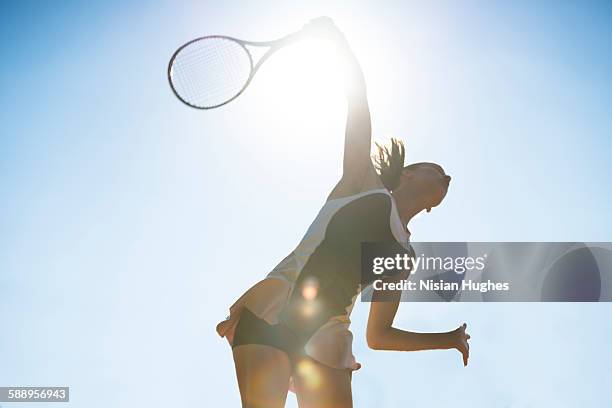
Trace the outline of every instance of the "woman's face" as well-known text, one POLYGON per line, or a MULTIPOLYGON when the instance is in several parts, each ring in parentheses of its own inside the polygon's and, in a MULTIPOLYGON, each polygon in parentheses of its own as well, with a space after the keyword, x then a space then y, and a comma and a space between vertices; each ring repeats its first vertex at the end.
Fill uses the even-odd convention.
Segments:
POLYGON ((416 165, 407 167, 402 173, 400 185, 394 192, 397 199, 402 200, 416 200, 419 205, 428 212, 442 202, 447 193, 451 177, 445 174, 441 166, 433 163, 421 163, 416 165))

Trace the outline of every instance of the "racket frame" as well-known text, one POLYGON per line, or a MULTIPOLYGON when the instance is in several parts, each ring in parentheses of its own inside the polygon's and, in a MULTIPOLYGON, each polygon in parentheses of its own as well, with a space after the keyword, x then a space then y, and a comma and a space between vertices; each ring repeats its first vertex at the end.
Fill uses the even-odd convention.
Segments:
POLYGON ((178 48, 173 54, 170 59, 167 70, 167 78, 172 91, 179 100, 189 107, 201 110, 207 110, 220 107, 234 100, 244 92, 263 63, 275 52, 281 48, 298 40, 302 37, 302 31, 297 31, 276 40, 259 42, 249 41, 223 35, 212 35, 200 37, 189 41, 178 48), (172 81, 171 74, 173 64, 178 54, 186 47, 196 42, 208 39, 216 39, 214 38, 232 41, 240 45, 244 50, 249 58, 250 70, 250 74, 242 88, 233 96, 227 100, 217 105, 204 107, 194 105, 183 99, 179 94, 175 88, 172 81), (253 57, 246 46, 261 47, 270 47, 254 65, 253 57))

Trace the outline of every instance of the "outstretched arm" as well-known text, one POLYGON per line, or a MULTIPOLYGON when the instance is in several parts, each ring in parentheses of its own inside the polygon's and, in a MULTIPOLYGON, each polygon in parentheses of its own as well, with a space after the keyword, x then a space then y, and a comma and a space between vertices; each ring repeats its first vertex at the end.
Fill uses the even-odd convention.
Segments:
POLYGON ((364 178, 366 173, 371 165, 370 153, 371 143, 371 119, 367 97, 365 79, 360 65, 343 36, 339 46, 345 65, 345 76, 344 89, 347 102, 347 118, 345 134, 343 169, 343 179, 350 184, 360 185, 364 178))
MULTIPOLYGON (((316 32, 333 41, 340 62, 343 68, 342 73, 344 81, 344 89, 347 101, 348 110, 344 146, 343 173, 342 179, 338 187, 345 193, 352 193, 359 190, 367 173, 371 166, 370 152, 371 144, 371 120, 367 97, 365 79, 360 64, 351 49, 343 33, 336 27, 331 19, 326 17, 321 17, 311 21, 310 26, 316 32)), ((342 192, 335 191, 336 195, 343 195, 342 192)))
POLYGON ((465 323, 453 331, 438 333, 419 333, 401 330, 392 326, 399 304, 401 292, 397 291, 384 292, 375 290, 370 309, 366 334, 368 346, 373 349, 380 350, 412 351, 442 349, 456 349, 462 354, 464 366, 468 364, 469 348, 468 340, 470 336, 465 331, 467 326, 465 323))

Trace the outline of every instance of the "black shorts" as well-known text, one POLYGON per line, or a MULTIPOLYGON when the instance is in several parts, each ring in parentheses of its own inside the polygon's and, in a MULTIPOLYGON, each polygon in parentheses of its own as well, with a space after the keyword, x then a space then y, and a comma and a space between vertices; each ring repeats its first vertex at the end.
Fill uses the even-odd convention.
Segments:
POLYGON ((290 356, 304 355, 304 346, 306 342, 284 324, 280 323, 271 325, 264 320, 259 318, 245 307, 241 313, 239 321, 235 330, 232 344, 232 348, 242 345, 255 344, 264 345, 276 348, 286 353, 290 356))

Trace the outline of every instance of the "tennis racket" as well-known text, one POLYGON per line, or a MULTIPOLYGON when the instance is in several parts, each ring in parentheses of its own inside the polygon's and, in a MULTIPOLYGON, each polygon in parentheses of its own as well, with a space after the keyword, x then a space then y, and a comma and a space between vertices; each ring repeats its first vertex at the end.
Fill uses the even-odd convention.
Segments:
POLYGON ((260 42, 246 41, 227 36, 215 35, 198 38, 188 42, 177 49, 170 59, 167 75, 172 90, 179 100, 191 107, 199 109, 212 109, 225 105, 239 96, 247 87, 262 64, 274 53, 283 47, 293 43, 301 38, 303 34, 303 29, 274 41, 260 42), (263 54, 260 58, 255 64, 253 56, 263 54))

